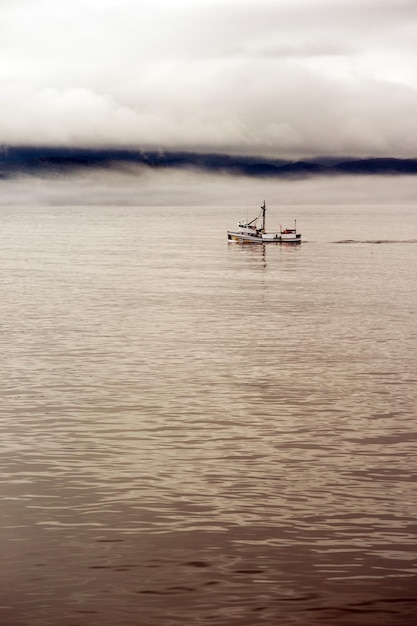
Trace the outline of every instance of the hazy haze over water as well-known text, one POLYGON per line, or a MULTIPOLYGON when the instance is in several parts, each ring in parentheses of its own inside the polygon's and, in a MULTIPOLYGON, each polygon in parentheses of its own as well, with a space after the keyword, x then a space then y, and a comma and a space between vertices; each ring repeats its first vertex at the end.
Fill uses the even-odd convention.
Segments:
MULTIPOLYGON (((45 172, 41 175, 22 174, 1 181, 0 205, 59 205, 81 206, 100 205, 158 206, 185 205, 190 206, 202 204, 237 207, 238 211, 256 211, 260 199, 266 199, 271 206, 272 221, 274 217, 274 206, 289 205, 317 206, 326 205, 358 205, 358 211, 364 202, 381 205, 390 204, 394 206, 398 204, 414 206, 417 193, 417 176, 364 176, 358 175, 330 176, 292 180, 235 176, 207 173, 192 169, 172 170, 156 169, 135 165, 119 164, 107 169, 93 168, 64 176, 45 172)), ((387 228, 382 224, 385 233, 387 228)))
POLYGON ((144 178, 96 179, 96 204, 90 178, 54 180, 29 178, 2 182, 0 323, 2 328, 1 409, 2 569, 0 575, 0 620, 3 626, 148 626, 194 624, 233 626, 308 624, 410 626, 416 622, 417 527, 416 456, 416 304, 417 226, 414 179, 304 181, 295 185, 183 174, 144 178), (271 228, 296 219, 305 241, 298 247, 228 245, 225 233, 239 218, 256 213, 265 196, 271 228))

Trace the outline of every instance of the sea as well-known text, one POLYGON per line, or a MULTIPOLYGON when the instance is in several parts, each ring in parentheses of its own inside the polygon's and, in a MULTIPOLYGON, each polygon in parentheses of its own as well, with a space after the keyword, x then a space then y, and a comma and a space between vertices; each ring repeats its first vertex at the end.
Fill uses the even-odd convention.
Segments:
POLYGON ((415 201, 355 193, 344 195, 343 181, 327 203, 303 196, 298 203, 295 181, 290 203, 280 205, 278 193, 267 202, 269 227, 296 225, 303 238, 302 245, 247 245, 227 242, 226 229, 257 213, 264 199, 258 196, 249 202, 198 202, 198 184, 182 203, 125 188, 119 203, 101 194, 98 201, 60 203, 60 191, 30 199, 30 193, 0 206, 1 344, 0 467, 1 511, 0 626, 410 626, 417 621, 417 210, 415 201))

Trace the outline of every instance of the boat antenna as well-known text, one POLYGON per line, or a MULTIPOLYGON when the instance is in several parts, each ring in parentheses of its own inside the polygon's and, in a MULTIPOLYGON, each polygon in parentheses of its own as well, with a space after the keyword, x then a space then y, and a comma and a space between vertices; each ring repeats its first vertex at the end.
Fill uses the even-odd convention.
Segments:
POLYGON ((265 218, 266 208, 265 199, 261 208, 262 210, 262 231, 265 231, 265 218))

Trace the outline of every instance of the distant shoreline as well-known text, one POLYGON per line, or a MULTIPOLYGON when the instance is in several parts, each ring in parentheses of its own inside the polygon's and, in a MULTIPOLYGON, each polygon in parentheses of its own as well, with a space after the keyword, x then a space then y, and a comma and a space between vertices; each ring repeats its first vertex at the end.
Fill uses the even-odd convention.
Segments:
POLYGON ((0 150, 0 178, 9 178, 20 174, 67 173, 82 169, 110 169, 133 164, 145 166, 151 169, 193 169, 206 172, 231 174, 238 176, 249 176, 259 178, 271 178, 298 179, 318 176, 351 175, 417 175, 417 158, 407 159, 385 157, 381 158, 323 157, 301 160, 289 160, 215 153, 203 153, 180 151, 147 151, 123 149, 48 147, 34 147, 30 146, 12 147, 3 146, 0 150))

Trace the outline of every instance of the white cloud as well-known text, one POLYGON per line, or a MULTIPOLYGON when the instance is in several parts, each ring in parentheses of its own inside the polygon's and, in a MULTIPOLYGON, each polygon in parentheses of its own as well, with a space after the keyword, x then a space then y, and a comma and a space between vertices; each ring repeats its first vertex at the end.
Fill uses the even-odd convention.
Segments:
POLYGON ((417 152, 417 77, 416 4, 410 0, 262 0, 255 3, 243 0, 74 0, 70 3, 63 0, 3 0, 0 4, 0 142, 73 145, 112 145, 251 152, 293 157, 320 154, 347 154, 357 156, 416 156, 417 152))

